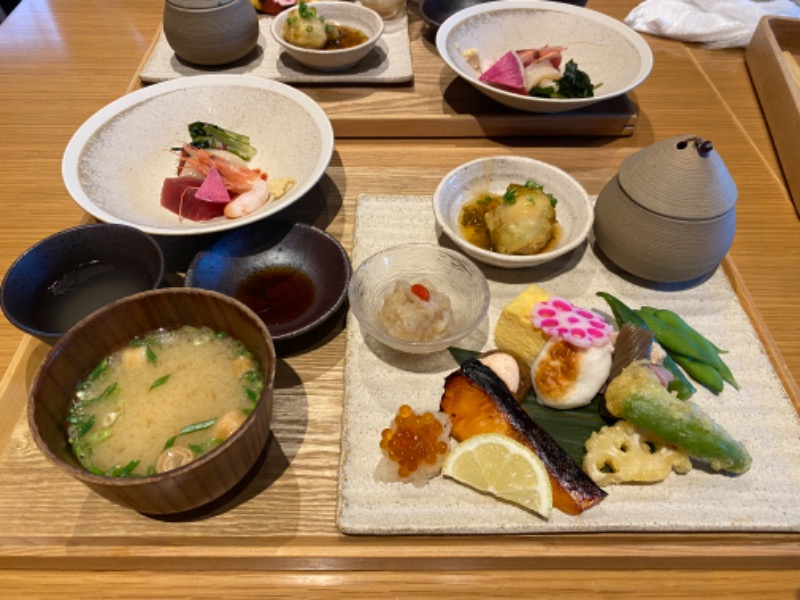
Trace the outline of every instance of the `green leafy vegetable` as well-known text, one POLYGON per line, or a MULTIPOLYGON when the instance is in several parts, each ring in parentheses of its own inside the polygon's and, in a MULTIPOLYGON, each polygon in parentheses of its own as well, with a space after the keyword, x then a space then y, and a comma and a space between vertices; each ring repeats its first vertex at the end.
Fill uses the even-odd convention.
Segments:
POLYGON ((243 135, 207 122, 197 121, 187 126, 193 145, 199 148, 226 150, 247 161, 251 160, 255 155, 257 151, 250 143, 250 136, 243 135))
POLYGON ((185 435, 197 431, 199 431, 210 428, 216 422, 216 418, 211 418, 211 419, 188 425, 181 429, 178 435, 185 435))
POLYGON ((578 68, 577 64, 573 60, 569 60, 565 66, 563 75, 551 86, 541 87, 537 86, 530 89, 530 95, 535 97, 558 98, 590 98, 594 96, 594 90, 603 84, 593 85, 588 74, 578 68))

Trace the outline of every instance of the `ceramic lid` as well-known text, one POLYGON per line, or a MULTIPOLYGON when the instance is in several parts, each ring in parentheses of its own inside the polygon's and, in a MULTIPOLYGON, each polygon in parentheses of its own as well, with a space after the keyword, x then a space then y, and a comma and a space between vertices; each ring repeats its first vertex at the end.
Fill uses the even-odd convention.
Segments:
POLYGON ((678 135, 661 141, 645 148, 627 158, 620 167, 619 182, 626 194, 643 207, 658 214, 681 219, 698 220, 714 218, 726 213, 735 206, 738 194, 737 187, 724 163, 709 141, 692 135, 678 135))

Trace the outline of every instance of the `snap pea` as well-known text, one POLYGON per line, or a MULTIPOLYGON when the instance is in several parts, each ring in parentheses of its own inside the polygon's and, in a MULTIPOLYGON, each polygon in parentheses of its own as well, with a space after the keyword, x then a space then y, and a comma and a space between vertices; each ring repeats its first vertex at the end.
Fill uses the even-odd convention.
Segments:
POLYGON ((744 473, 751 467, 752 459, 745 447, 731 436, 709 416, 691 401, 684 402, 677 400, 669 394, 654 395, 635 392, 625 398, 622 404, 620 417, 639 427, 655 434, 685 451, 691 456, 709 463, 713 469, 728 471, 734 473, 744 473))
POLYGON ((696 381, 711 391, 715 394, 719 394, 723 390, 724 384, 722 376, 717 369, 707 363, 688 357, 677 354, 673 354, 673 359, 696 381))
MULTIPOLYGON (((659 342, 670 354, 674 359, 677 354, 708 364, 716 370, 723 379, 737 389, 739 388, 729 368, 720 357, 715 346, 698 332, 687 325, 677 314, 667 311, 650 307, 643 307, 638 313, 653 332, 659 342), (666 317, 673 323, 678 324, 683 323, 682 327, 676 327, 660 318, 661 314, 670 314, 666 317)), ((702 384, 706 385, 711 379, 697 380, 702 384)), ((717 379, 709 372, 707 377, 717 379)), ((694 378, 691 372, 688 373, 694 378)))
MULTIPOLYGON (((621 301, 609 293, 603 292, 597 292, 596 295, 604 299, 611 310, 616 322, 619 328, 626 323, 643 329, 649 329, 647 325, 640 315, 621 301)), ((696 389, 688 379, 684 373, 670 356, 666 356, 661 364, 673 375, 673 380, 669 383, 667 389, 676 393, 677 397, 682 400, 688 399, 695 393, 696 389)))
POLYGON ((671 326, 683 331, 698 344, 707 345, 712 348, 718 354, 723 354, 728 352, 719 347, 691 326, 679 315, 673 311, 666 309, 660 309, 652 307, 642 307, 641 310, 649 312, 667 324, 671 326))
POLYGON ((677 314, 672 311, 664 309, 656 309, 654 314, 657 318, 671 326, 683 332, 686 336, 708 352, 715 356, 716 360, 711 364, 717 369, 724 380, 738 390, 739 386, 728 366, 719 355, 721 353, 726 353, 726 351, 721 349, 695 329, 689 325, 677 314))
POLYGON ((668 325, 653 315, 640 311, 639 313, 660 344, 668 351, 680 354, 712 365, 718 358, 715 352, 709 352, 695 343, 680 331, 668 325))

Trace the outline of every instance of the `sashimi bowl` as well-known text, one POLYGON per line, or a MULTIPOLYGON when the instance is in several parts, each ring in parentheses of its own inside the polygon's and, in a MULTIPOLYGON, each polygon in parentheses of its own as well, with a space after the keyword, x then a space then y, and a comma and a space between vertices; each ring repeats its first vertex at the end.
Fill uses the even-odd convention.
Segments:
POLYGON ((67 190, 78 205, 99 221, 129 225, 151 234, 163 236, 182 236, 225 231, 271 216, 300 200, 322 177, 332 157, 334 136, 330 122, 322 108, 306 94, 282 83, 244 75, 199 75, 160 83, 127 94, 98 111, 77 130, 66 147, 62 163, 62 174, 67 190))
POLYGON ((642 37, 624 23, 595 11, 562 3, 533 0, 503 0, 473 6, 450 16, 439 28, 436 37, 437 48, 443 60, 457 75, 485 95, 506 106, 523 111, 548 113, 573 110, 625 94, 641 84, 649 74, 653 63, 652 51, 642 37))
POLYGON ((477 159, 461 165, 445 175, 433 193, 433 209, 438 228, 459 248, 474 259, 493 266, 516 269, 538 266, 573 251, 586 241, 594 220, 593 205, 587 193, 578 181, 559 168, 535 159, 519 156, 497 156, 477 159), (472 210, 474 214, 468 219, 469 227, 465 227, 465 210, 472 210), (482 239, 473 239, 470 228, 479 233, 482 239))

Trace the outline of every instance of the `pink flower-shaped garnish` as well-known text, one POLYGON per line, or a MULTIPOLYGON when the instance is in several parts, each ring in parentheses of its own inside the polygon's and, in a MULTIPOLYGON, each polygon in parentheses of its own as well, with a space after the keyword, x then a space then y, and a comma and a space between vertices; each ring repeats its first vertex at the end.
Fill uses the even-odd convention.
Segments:
POLYGON ((558 297, 554 297, 549 300, 537 303, 532 310, 531 315, 533 326, 548 335, 557 337, 579 347, 586 348, 592 346, 601 347, 610 341, 613 329, 601 316, 589 310, 575 306, 567 300, 558 297))

